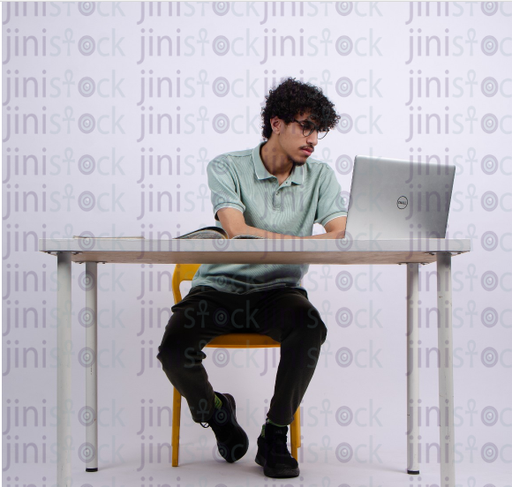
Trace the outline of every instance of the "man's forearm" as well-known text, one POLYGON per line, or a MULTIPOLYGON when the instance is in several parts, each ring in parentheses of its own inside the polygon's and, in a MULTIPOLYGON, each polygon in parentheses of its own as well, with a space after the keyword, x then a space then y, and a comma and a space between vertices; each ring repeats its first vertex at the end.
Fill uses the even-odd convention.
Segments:
POLYGON ((336 231, 328 232, 323 234, 310 236, 304 236, 304 237, 292 235, 276 233, 254 227, 248 225, 244 225, 244 226, 233 231, 228 233, 231 238, 237 235, 252 235, 260 237, 267 239, 329 239, 344 238, 344 231, 336 231))

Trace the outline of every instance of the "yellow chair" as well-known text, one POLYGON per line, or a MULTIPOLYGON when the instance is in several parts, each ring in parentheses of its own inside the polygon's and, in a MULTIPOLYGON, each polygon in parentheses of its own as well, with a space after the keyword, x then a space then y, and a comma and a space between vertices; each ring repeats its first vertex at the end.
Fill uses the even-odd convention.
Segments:
MULTIPOLYGON (((255 334, 225 334, 214 339, 205 346, 217 348, 257 348, 280 347, 280 343, 267 336, 255 334)), ((172 466, 177 468, 179 461, 179 440, 180 426, 181 404, 181 395, 174 387, 173 404, 172 431, 172 466)), ((184 281, 191 281, 200 265, 192 264, 177 264, 173 273, 172 286, 172 290, 175 304, 182 300, 180 289, 180 283, 184 281)), ((301 445, 300 420, 300 407, 295 413, 293 422, 290 426, 290 432, 291 448, 293 457, 298 460, 298 449, 301 445)))

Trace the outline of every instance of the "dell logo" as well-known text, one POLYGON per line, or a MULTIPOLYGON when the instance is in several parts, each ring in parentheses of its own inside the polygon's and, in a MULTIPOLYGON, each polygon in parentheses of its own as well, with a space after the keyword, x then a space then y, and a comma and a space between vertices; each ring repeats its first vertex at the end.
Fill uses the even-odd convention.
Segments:
POLYGON ((408 205, 408 201, 407 197, 403 196, 400 196, 397 201, 397 205, 398 209, 405 209, 407 206, 408 205))

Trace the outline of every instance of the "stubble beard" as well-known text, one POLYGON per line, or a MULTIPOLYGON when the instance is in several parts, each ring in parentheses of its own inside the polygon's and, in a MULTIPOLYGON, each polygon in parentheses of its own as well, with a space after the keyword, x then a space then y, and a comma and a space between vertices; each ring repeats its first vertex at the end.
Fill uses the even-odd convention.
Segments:
POLYGON ((306 160, 302 161, 296 161, 291 159, 291 161, 294 167, 301 167, 306 164, 306 160))

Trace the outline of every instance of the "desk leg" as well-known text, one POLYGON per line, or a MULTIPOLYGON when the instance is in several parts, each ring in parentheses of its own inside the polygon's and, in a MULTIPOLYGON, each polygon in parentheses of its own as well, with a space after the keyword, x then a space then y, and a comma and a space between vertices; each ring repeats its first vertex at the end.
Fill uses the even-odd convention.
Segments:
POLYGON ((454 442, 454 402, 453 379, 453 353, 452 330, 452 306, 451 283, 451 254, 447 252, 437 253, 437 286, 439 319, 438 328, 438 347, 440 355, 439 380, 440 440, 441 468, 441 487, 455 487, 454 442))
POLYGON ((71 447, 72 443, 71 418, 69 413, 72 409, 71 398, 71 355, 72 345, 71 312, 71 254, 67 252, 57 252, 57 276, 58 280, 57 301, 57 453, 57 487, 70 487, 72 483, 71 464, 71 447))
POLYGON ((408 474, 419 475, 418 449, 419 435, 419 422, 415 412, 418 411, 419 387, 418 351, 419 331, 418 327, 419 307, 419 263, 408 263, 407 268, 407 384, 407 470, 408 474))
POLYGON ((98 446, 98 434, 97 413, 98 409, 97 390, 97 262, 86 262, 86 336, 86 346, 91 352, 91 356, 94 357, 87 365, 86 370, 86 405, 83 416, 83 421, 86 426, 86 442, 89 447, 89 455, 86 464, 86 472, 94 472, 98 471, 98 460, 97 456, 98 446))

